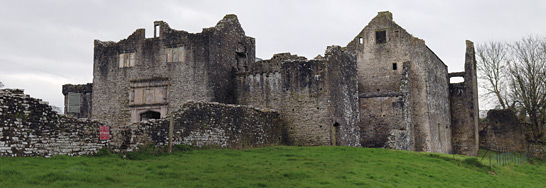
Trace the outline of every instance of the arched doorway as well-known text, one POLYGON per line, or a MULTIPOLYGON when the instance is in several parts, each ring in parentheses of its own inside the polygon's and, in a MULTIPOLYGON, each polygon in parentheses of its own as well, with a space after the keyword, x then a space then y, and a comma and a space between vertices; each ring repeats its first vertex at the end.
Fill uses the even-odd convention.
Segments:
POLYGON ((140 121, 146 121, 152 119, 159 119, 161 118, 161 114, 159 112, 151 111, 147 111, 145 112, 140 114, 140 121))

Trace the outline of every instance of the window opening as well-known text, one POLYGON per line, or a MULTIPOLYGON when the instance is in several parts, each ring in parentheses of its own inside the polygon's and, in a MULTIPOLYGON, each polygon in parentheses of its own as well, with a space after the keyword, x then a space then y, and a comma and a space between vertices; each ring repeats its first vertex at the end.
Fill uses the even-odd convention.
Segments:
POLYGON ((363 38, 361 37, 359 37, 359 44, 363 44, 363 38))
POLYGON ((376 43, 379 44, 388 42, 386 40, 386 31, 377 31, 375 32, 376 38, 376 43))
POLYGON ((397 70, 397 63, 393 63, 392 65, 392 69, 395 70, 397 70))
POLYGON ((154 25, 154 37, 159 37, 160 31, 160 25, 158 24, 156 25, 154 25))
POLYGON ((247 58, 246 59, 246 54, 244 53, 236 52, 236 57, 237 65, 236 65, 239 70, 242 71, 246 71, 244 72, 248 71, 248 68, 246 60, 247 58))

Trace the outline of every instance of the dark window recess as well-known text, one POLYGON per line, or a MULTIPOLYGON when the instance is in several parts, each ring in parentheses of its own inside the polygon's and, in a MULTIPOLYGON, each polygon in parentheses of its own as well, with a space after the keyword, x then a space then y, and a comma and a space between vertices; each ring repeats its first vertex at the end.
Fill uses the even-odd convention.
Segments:
POLYGON ((161 114, 158 112, 150 111, 149 111, 142 113, 140 116, 140 120, 142 121, 146 121, 150 119, 160 119, 161 114))
POLYGON ((397 70, 397 63, 393 63, 392 65, 392 69, 395 70, 397 70))
POLYGON ((387 42, 386 39, 386 31, 377 31, 375 32, 376 38, 376 43, 378 44, 382 43, 386 43, 387 42))

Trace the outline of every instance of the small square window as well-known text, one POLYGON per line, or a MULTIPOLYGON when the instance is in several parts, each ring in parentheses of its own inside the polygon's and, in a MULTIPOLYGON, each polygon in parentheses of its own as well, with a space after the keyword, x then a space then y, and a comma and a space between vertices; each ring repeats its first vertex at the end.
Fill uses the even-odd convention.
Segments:
POLYGON ((397 63, 393 63, 392 65, 392 69, 395 70, 397 70, 397 63))
POLYGON ((386 31, 377 31, 375 32, 376 38, 376 43, 378 44, 385 43, 387 42, 386 37, 386 31))

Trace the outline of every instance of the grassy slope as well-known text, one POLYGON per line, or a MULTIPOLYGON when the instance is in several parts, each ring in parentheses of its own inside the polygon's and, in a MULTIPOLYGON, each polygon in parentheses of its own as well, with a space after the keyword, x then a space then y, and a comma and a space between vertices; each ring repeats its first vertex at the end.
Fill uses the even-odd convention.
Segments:
POLYGON ((0 187, 72 187, 76 186, 85 187, 402 187, 546 187, 546 163, 503 166, 494 167, 495 175, 488 174, 489 167, 476 162, 476 159, 457 155, 454 161, 451 155, 442 155, 368 148, 336 147, 269 147, 244 150, 198 150, 182 152, 140 160, 127 160, 115 156, 101 157, 76 157, 58 156, 47 159, 38 157, 18 158, 0 157, 0 187))

